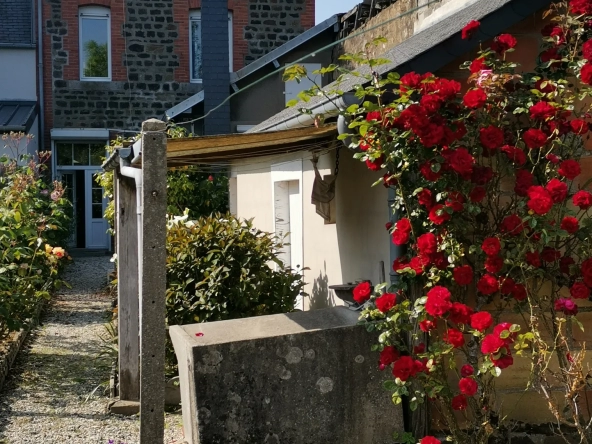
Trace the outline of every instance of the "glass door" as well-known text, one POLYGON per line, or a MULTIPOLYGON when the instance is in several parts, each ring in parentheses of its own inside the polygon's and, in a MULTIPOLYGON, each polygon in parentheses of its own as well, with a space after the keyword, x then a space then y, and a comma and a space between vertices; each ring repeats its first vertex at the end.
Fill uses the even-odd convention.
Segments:
POLYGON ((110 238, 107 232, 108 228, 108 223, 104 218, 105 200, 103 197, 103 188, 94 180, 94 176, 98 171, 86 170, 85 175, 86 209, 86 249, 109 249, 109 244, 110 238))

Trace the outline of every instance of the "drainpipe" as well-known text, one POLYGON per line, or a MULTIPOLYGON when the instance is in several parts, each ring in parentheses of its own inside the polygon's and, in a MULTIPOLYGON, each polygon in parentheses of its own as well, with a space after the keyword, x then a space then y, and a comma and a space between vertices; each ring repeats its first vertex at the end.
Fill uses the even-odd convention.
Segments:
POLYGON ((143 232, 142 227, 142 216, 143 210, 142 193, 143 183, 142 174, 142 170, 138 168, 130 167, 129 162, 122 159, 122 164, 120 167, 120 172, 123 176, 134 179, 136 186, 136 201, 137 224, 138 230, 138 245, 142 245, 142 236, 143 232))
MULTIPOLYGON (((44 102, 43 69, 44 71, 43 58, 43 35, 42 28, 43 30, 42 21, 42 0, 37 0, 37 46, 38 68, 38 84, 39 106, 39 142, 38 151, 45 151, 45 141, 44 102)), ((54 174, 52 170, 52 178, 54 174)), ((34 6, 34 0, 32 0, 33 4, 34 6)))

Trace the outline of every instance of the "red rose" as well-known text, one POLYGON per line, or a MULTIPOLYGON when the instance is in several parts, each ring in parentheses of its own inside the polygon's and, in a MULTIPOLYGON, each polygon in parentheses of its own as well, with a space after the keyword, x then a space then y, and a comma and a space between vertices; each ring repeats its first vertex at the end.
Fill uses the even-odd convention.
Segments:
POLYGON ((557 111, 558 110, 547 102, 541 101, 530 107, 530 115, 532 119, 539 120, 546 120, 554 116, 557 111))
POLYGON ((463 266, 458 266, 453 269, 453 277, 457 284, 463 286, 468 285, 472 282, 473 278, 473 268, 469 265, 465 265, 463 266))
POLYGON ((578 162, 572 159, 561 162, 560 167, 558 170, 558 173, 563 176, 570 180, 575 179, 581 172, 581 168, 578 162))
POLYGON ((501 249, 501 244, 498 238, 489 237, 491 238, 486 238, 483 242, 481 247, 487 256, 494 256, 498 255, 501 249))
POLYGON ((418 249, 421 255, 430 255, 436 253, 437 249, 437 240, 436 236, 432 233, 427 233, 418 237, 417 244, 418 249))
POLYGON ((543 261, 548 262, 554 262, 560 258, 561 257, 561 253, 557 250, 550 247, 544 247, 542 252, 541 253, 541 257, 543 261))
POLYGON ((450 328, 445 334, 443 340, 456 348, 462 347, 466 343, 462 332, 456 329, 450 328))
POLYGON ((502 55, 508 50, 515 47, 517 43, 517 41, 512 35, 508 34, 502 34, 495 38, 492 44, 491 48, 496 52, 501 55, 502 55))
POLYGON ((554 154, 550 153, 544 157, 552 163, 554 164, 558 164, 560 161, 559 157, 554 154))
POLYGON ((493 354, 498 353, 499 350, 507 344, 503 341, 500 337, 494 333, 495 334, 488 334, 483 340, 481 344, 481 352, 484 354, 493 354))
POLYGON ((434 203, 432 192, 428 189, 425 188, 417 194, 419 204, 424 206, 429 210, 431 209, 434 203))
POLYGON ((508 350, 507 354, 502 355, 499 359, 496 359, 492 356, 490 356, 490 359, 493 364, 497 367, 501 369, 505 369, 513 364, 513 358, 509 352, 508 350))
POLYGON ((464 395, 460 394, 454 397, 453 396, 451 403, 453 410, 464 410, 468 407, 467 401, 464 395))
POLYGON ((385 160, 383 156, 380 156, 380 157, 374 160, 368 159, 365 161, 366 165, 370 170, 374 171, 378 171, 382 169, 382 165, 384 161, 385 160))
POLYGON ((592 40, 587 40, 582 46, 582 56, 583 58, 588 60, 592 60, 592 40))
POLYGON ((396 295, 392 293, 386 293, 376 299, 375 302, 377 309, 383 313, 386 313, 395 306, 396 302, 396 295))
POLYGON ((353 291, 353 295, 354 299, 357 303, 362 304, 370 298, 372 289, 368 282, 362 282, 355 287, 353 291))
POLYGON ((583 83, 590 85, 592 85, 592 64, 588 61, 582 68, 580 72, 580 76, 583 83))
POLYGON ((420 167, 420 171, 426 180, 433 182, 437 181, 440 177, 441 175, 440 171, 436 172, 433 171, 432 166, 437 164, 434 162, 426 162, 420 167))
POLYGON ((441 225, 445 222, 449 220, 451 216, 445 209, 444 205, 440 204, 437 204, 430 210, 428 218, 436 225, 441 225))
POLYGON ((486 190, 484 187, 478 186, 474 188, 470 191, 469 198, 473 203, 479 203, 485 198, 486 194, 486 190))
POLYGON ((470 377, 466 377, 459 380, 459 391, 463 394, 467 396, 472 396, 476 394, 478 389, 478 385, 476 381, 470 377))
POLYGON ((461 35, 462 39, 470 39, 474 34, 480 26, 480 22, 479 22, 475 20, 472 20, 466 24, 463 28, 461 32, 461 35))
POLYGON ((567 316, 575 316, 578 312, 578 306, 570 299, 562 298, 555 300, 554 306, 554 310, 563 312, 567 316))
POLYGON ((426 333, 433 330, 437 328, 437 323, 434 321, 428 320, 424 320, 420 322, 419 321, 419 326, 422 331, 426 333))
POLYGON ((474 369, 470 364, 466 364, 462 366, 460 372, 462 377, 466 377, 465 378, 473 375, 474 373, 474 369))
POLYGON ((592 206, 592 195, 589 191, 581 190, 574 194, 572 200, 574 205, 578 207, 582 210, 586 210, 592 206))
POLYGON ((409 240, 411 231, 411 224, 408 218, 402 218, 395 223, 395 229, 392 234, 392 239, 394 244, 398 245, 402 245, 406 244, 409 240))
POLYGON ((500 256, 488 256, 483 267, 490 273, 495 274, 499 273, 502 269, 504 264, 503 258, 500 256))
POLYGON ((448 261, 443 252, 438 252, 436 253, 429 256, 429 257, 431 261, 438 269, 443 270, 447 269, 448 265, 448 261))
POLYGON ((468 324, 472 315, 473 311, 470 307, 464 304, 458 302, 454 302, 451 307, 449 311, 449 319, 453 322, 457 324, 468 324))
POLYGON ((392 346, 385 346, 383 350, 380 353, 379 361, 380 369, 383 370, 387 366, 399 359, 399 351, 392 346))
POLYGON ((478 59, 473 60, 469 68, 471 73, 474 74, 479 72, 482 70, 487 68, 487 66, 483 57, 476 58, 478 59))
POLYGON ((458 173, 462 176, 468 175, 470 177, 473 167, 474 161, 474 157, 469 153, 467 149, 463 148, 458 148, 453 152, 449 158, 450 165, 454 171, 458 173))
POLYGON ((402 381, 406 381, 410 377, 415 376, 420 369, 416 362, 420 361, 414 361, 411 357, 407 356, 403 356, 395 362, 392 372, 394 376, 402 381))
POLYGON ((472 173, 471 177, 471 181, 477 185, 486 185, 493 177, 493 172, 492 168, 488 167, 479 166, 475 166, 472 173))
POLYGON ((502 233, 508 234, 514 236, 519 235, 524 229, 524 225, 521 218, 517 214, 513 214, 504 218, 500 227, 502 233))
POLYGON ((587 286, 592 288, 592 258, 590 258, 582 262, 581 266, 581 270, 584 282, 587 286))
POLYGON ((560 271, 565 274, 569 275, 570 273, 570 267, 575 264, 575 260, 571 257, 567 256, 565 256, 560 259, 559 263, 560 271))
POLYGON ((428 123, 427 127, 423 127, 414 131, 419 135, 421 143, 426 147, 431 147, 440 144, 444 136, 444 127, 433 123, 428 123))
POLYGON ((568 189, 567 184, 557 179, 553 178, 549 182, 545 187, 545 188, 550 194, 554 203, 559 203, 563 202, 566 198, 568 193, 568 189))
POLYGON ((483 312, 478 312, 472 315, 471 314, 470 323, 471 327, 481 332, 486 330, 493 325, 493 318, 490 313, 482 311, 483 312))
POLYGON ((464 196, 460 193, 455 191, 448 191, 446 200, 445 201, 445 206, 452 209, 453 211, 458 212, 462 211, 464 209, 464 205, 465 200, 464 196))
POLYGON ((575 282, 570 289, 570 293, 573 298, 576 299, 588 299, 590 295, 590 291, 589 289, 584 283, 580 282, 575 282))
POLYGON ((548 213, 551 209, 553 205, 553 199, 551 194, 544 188, 540 186, 531 186, 528 191, 528 196, 530 200, 528 201, 527 206, 537 214, 540 215, 544 215, 548 213))
POLYGON ((526 262, 530 265, 536 268, 540 267, 542 264, 539 252, 537 251, 533 251, 535 252, 526 252, 525 257, 526 262))
POLYGON ((418 89, 421 85, 422 80, 423 80, 421 75, 414 72, 409 72, 404 75, 400 78, 401 86, 401 91, 406 91, 407 88, 412 89, 418 89))
POLYGON ((487 127, 480 129, 480 141, 483 146, 488 150, 494 150, 500 147, 504 144, 504 136, 503 131, 499 128, 491 125, 487 127))
POLYGON ((428 257, 424 257, 416 256, 411 259, 409 263, 409 266, 415 271, 416 275, 420 275, 423 274, 424 268, 425 266, 429 264, 429 259, 428 257))
POLYGON ((467 108, 476 109, 480 108, 484 106, 487 100, 487 96, 484 90, 480 88, 476 88, 468 91, 463 98, 463 102, 467 108))
POLYGON ((413 347, 413 354, 417 355, 425 353, 425 349, 426 349, 425 343, 421 343, 413 347))
POLYGON ((540 148, 546 143, 548 138, 546 134, 542 130, 535 128, 531 128, 524 132, 523 137, 525 143, 528 148, 533 149, 540 148))
POLYGON ((431 115, 437 112, 440 108, 442 104, 442 99, 439 95, 435 94, 429 94, 421 97, 420 101, 420 105, 424 108, 427 113, 431 115))
POLYGON ((486 295, 492 294, 496 292, 499 288, 499 284, 497 279, 493 276, 489 274, 486 274, 478 281, 477 286, 478 291, 486 295))
POLYGON ((426 312, 432 316, 436 317, 440 317, 450 310, 452 304, 450 301, 451 295, 450 291, 446 288, 441 286, 434 286, 427 294, 427 300, 425 306, 426 312))
POLYGON ((518 166, 523 166, 526 162, 527 158, 524 152, 520 149, 513 146, 505 145, 500 150, 505 153, 510 160, 518 166))
POLYGON ((518 170, 516 173, 516 184, 514 190, 518 195, 523 197, 527 196, 528 189, 530 188, 533 182, 534 177, 529 171, 525 170, 518 170))
POLYGON ((393 223, 391 222, 387 222, 385 225, 385 228, 388 232, 393 227, 393 223))
POLYGON ((405 262, 406 258, 402 257, 399 257, 393 261, 392 267, 393 271, 397 272, 404 269, 409 267, 409 263, 405 262))
POLYGON ((432 436, 427 436, 423 438, 422 438, 420 442, 420 444, 441 444, 441 441, 432 436))
POLYGON ((505 295, 508 295, 512 293, 512 292, 515 288, 516 284, 514 280, 510 277, 506 277, 501 280, 500 292, 505 295))
POLYGON ((571 121, 570 120, 570 125, 572 132, 579 135, 583 135, 589 131, 589 127, 588 123, 580 119, 575 119, 571 121))
POLYGON ((397 185, 399 183, 398 182, 397 178, 390 173, 386 173, 383 177, 383 186, 386 188, 397 185))
POLYGON ((522 284, 516 284, 512 290, 511 293, 512 296, 515 300, 520 301, 524 300, 528 297, 527 294, 526 287, 522 284))

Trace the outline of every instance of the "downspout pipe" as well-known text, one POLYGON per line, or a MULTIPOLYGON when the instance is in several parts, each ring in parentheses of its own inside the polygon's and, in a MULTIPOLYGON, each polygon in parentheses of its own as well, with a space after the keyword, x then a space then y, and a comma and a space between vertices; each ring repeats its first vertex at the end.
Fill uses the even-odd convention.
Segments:
MULTIPOLYGON (((39 117, 39 133, 40 131, 38 151, 45 151, 45 123, 44 119, 45 117, 44 96, 43 73, 44 69, 43 58, 43 31, 42 0, 37 0, 37 51, 38 73, 38 83, 39 117)), ((33 4, 34 0, 32 0, 33 4)))

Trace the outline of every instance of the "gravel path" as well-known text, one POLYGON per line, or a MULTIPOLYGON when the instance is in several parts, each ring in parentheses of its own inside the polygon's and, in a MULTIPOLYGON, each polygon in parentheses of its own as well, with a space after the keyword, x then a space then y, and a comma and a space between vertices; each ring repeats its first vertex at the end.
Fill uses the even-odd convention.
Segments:
MULTIPOLYGON (((101 348, 101 337, 105 337, 106 331, 104 325, 109 315, 111 299, 102 292, 106 282, 108 271, 113 268, 107 256, 97 257, 80 257, 68 268, 65 279, 73 285, 71 290, 66 289, 57 296, 43 319, 43 325, 34 333, 21 353, 0 397, 0 444, 107 444, 111 438, 116 443, 137 444, 139 440, 139 417, 124 417, 105 414, 108 398, 109 362, 95 359, 101 348), (93 396, 89 396, 99 386, 93 396)), ((182 443, 181 418, 180 414, 167 414, 165 436, 165 443, 182 443)))

